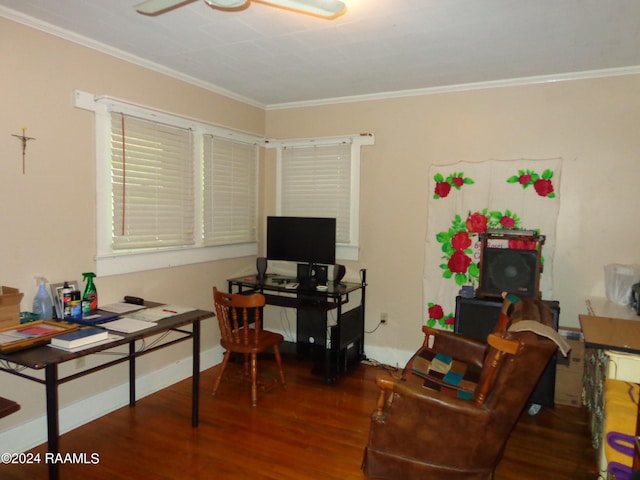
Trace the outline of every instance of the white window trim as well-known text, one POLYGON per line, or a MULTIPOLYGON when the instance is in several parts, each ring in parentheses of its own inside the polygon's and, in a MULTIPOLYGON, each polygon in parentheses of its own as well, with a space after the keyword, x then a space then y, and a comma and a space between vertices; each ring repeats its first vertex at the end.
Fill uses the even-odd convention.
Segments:
MULTIPOLYGON (((245 256, 255 256, 258 252, 258 242, 219 246, 204 246, 201 238, 196 238, 196 246, 171 248, 146 252, 116 252, 111 249, 111 203, 112 187, 110 179, 110 109, 116 104, 119 110, 131 115, 168 123, 192 129, 196 137, 194 147, 201 158, 203 149, 202 135, 206 133, 257 144, 263 147, 264 139, 248 133, 233 131, 229 129, 142 106, 105 96, 99 96, 76 90, 74 94, 74 107, 91 111, 95 113, 96 149, 96 271, 98 276, 105 276, 151 270, 245 256)), ((195 200, 195 211, 202 211, 202 194, 198 193, 195 200)), ((194 174, 199 178, 203 175, 201 162, 197 162, 194 174)), ((202 232, 202 216, 198 214, 195 227, 202 232)))
POLYGON ((264 146, 268 148, 277 148, 276 197, 276 215, 280 215, 282 211, 281 197, 282 187, 282 151, 283 147, 298 146, 333 145, 340 143, 351 143, 351 173, 350 222, 351 244, 336 244, 336 260, 351 260, 358 261, 359 253, 360 190, 360 178, 361 146, 375 145, 375 136, 371 133, 366 134, 357 134, 334 137, 325 137, 301 139, 277 140, 269 139, 264 146))

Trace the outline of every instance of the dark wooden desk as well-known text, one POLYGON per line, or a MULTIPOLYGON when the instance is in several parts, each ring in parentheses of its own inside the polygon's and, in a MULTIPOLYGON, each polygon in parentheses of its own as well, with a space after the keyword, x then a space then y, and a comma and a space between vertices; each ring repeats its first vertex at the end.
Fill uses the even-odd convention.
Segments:
POLYGON ((6 398, 0 396, 0 418, 7 416, 19 410, 20 406, 16 402, 6 398))
MULTIPOLYGON (((58 386, 67 382, 124 362, 129 362, 129 404, 132 408, 136 403, 135 382, 135 358, 192 338, 193 347, 192 352, 192 427, 198 426, 200 353, 200 321, 213 316, 213 312, 194 310, 160 320, 156 325, 144 330, 128 334, 112 332, 123 338, 98 345, 76 352, 70 352, 47 346, 32 348, 8 354, 0 354, 1 365, 0 370, 19 377, 45 385, 48 446, 48 452, 55 454, 59 452, 58 386), (115 359, 62 378, 58 376, 58 365, 71 360, 115 348, 122 345, 128 345, 128 351, 115 359), (136 341, 166 332, 177 332, 179 337, 136 351, 136 341), (45 370, 45 380, 17 368, 11 368, 11 364, 33 370, 45 370), (184 329, 190 325, 192 330, 184 329)), ((59 474, 57 463, 51 461, 48 465, 50 480, 56 480, 59 474)))
MULTIPOLYGON (((301 284, 295 289, 286 288, 287 280, 278 280, 285 278, 268 275, 262 282, 253 276, 228 279, 228 292, 244 293, 259 292, 265 296, 266 304, 296 309, 297 315, 296 342, 295 346, 297 357, 311 357, 315 362, 314 373, 322 375, 327 383, 334 382, 353 365, 364 359, 364 332, 366 277, 366 270, 362 269, 362 283, 344 282, 334 286, 330 281, 326 290, 317 290, 314 284, 305 285, 301 284), (360 291, 360 301, 348 311, 346 307, 350 300, 350 296, 360 291), (335 311, 335 325, 329 325, 328 312, 335 311)), ((289 282, 296 282, 295 278, 289 278, 289 282)))
POLYGON ((640 354, 640 320, 633 320, 605 317, 585 315, 579 315, 580 322, 585 342, 586 347, 605 349, 636 354, 640 354))

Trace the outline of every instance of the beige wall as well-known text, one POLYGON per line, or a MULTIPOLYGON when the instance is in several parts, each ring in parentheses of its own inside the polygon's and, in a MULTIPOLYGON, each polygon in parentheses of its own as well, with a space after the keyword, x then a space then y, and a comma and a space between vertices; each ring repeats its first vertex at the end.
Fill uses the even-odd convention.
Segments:
MULTIPOLYGON (((25 294, 21 307, 29 311, 36 291, 34 275, 44 275, 51 283, 68 279, 82 280, 81 272, 95 271, 95 157, 93 113, 73 107, 73 93, 76 89, 99 95, 107 95, 260 135, 264 134, 265 113, 262 109, 247 105, 58 38, 0 18, 0 133, 0 220, 0 284, 20 288, 25 294), (26 154, 26 175, 22 174, 20 141, 10 135, 21 133, 21 127, 27 127, 27 135, 37 139, 28 143, 26 154)), ((119 301, 128 294, 212 310, 212 285, 226 286, 225 278, 254 271, 255 258, 231 260, 95 279, 101 304, 119 301)), ((1 429, 44 415, 44 390, 41 386, 2 374, 0 393, 18 401, 22 408, 18 413, 4 420, 1 429)), ((62 406, 88 395, 126 381, 126 368, 116 367, 100 372, 98 389, 94 376, 67 384, 59 389, 62 406)), ((141 359, 139 374, 171 363, 181 357, 189 356, 189 345, 185 343, 141 359)), ((217 325, 210 319, 203 326, 203 351, 218 344, 217 325)), ((74 371, 74 365, 66 365, 66 370, 74 371)))
MULTIPOLYGON (((371 331, 378 322, 380 312, 389 312, 389 323, 366 337, 370 351, 381 352, 387 349, 413 350, 420 343, 427 200, 434 193, 427 190, 429 165, 490 159, 549 158, 561 157, 563 161, 555 263, 553 274, 554 297, 561 305, 561 325, 578 326, 578 313, 585 313, 585 300, 589 295, 604 296, 604 265, 611 263, 639 263, 640 213, 640 75, 500 88, 282 110, 269 110, 267 116, 267 135, 272 138, 322 136, 350 133, 372 132, 376 137, 376 146, 363 148, 361 199, 361 253, 359 263, 348 266, 350 274, 367 267, 369 283, 366 328, 371 331)), ((273 186, 266 198, 273 209, 273 186)), ((276 162, 271 158, 266 165, 272 170, 276 162)))
MULTIPOLYGON (((640 175, 640 75, 460 92, 302 108, 264 111, 0 18, 0 57, 2 61, 0 117, 0 283, 20 288, 26 294, 21 308, 29 310, 35 290, 34 275, 41 274, 53 281, 80 277, 81 272, 94 270, 95 238, 95 166, 93 114, 73 107, 74 89, 113 96, 273 138, 294 138, 370 132, 376 135, 376 145, 363 148, 361 199, 361 260, 347 263, 348 277, 355 278, 360 267, 368 269, 367 331, 376 326, 380 312, 389 312, 389 323, 366 338, 366 350, 375 359, 381 351, 411 352, 421 343, 422 289, 427 211, 427 173, 430 165, 468 160, 563 157, 553 297, 561 302, 561 323, 573 327, 588 295, 604 295, 603 265, 611 262, 640 263, 638 215, 640 211, 637 186, 640 175), (19 141, 11 136, 24 127, 36 139, 27 145, 27 174, 22 176, 19 141)), ((129 294, 211 309, 211 285, 223 285, 227 277, 254 271, 254 258, 233 260, 97 279, 101 303, 109 303, 129 294)), ((21 412, 3 421, 3 429, 44 415, 42 387, 2 374, 2 391, 22 404, 21 412)), ((261 177, 262 216, 274 212, 275 152, 267 150, 261 177)), ((83 380, 61 388, 61 401, 65 404, 96 392, 96 386, 83 380)), ((142 363, 142 371, 157 368, 189 353, 187 347, 151 356, 142 363)), ((101 372, 99 389, 124 382, 125 368, 101 372)), ((212 321, 205 326, 203 350, 218 343, 212 321)))

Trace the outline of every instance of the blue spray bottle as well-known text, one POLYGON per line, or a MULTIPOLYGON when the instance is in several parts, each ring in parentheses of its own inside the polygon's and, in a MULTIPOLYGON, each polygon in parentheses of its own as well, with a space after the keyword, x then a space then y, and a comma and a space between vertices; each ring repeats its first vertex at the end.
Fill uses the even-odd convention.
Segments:
POLYGON ((53 314, 52 310, 53 310, 51 299, 46 290, 46 279, 42 277, 36 277, 38 285, 38 289, 33 301, 33 313, 37 314, 39 319, 52 319, 53 314))

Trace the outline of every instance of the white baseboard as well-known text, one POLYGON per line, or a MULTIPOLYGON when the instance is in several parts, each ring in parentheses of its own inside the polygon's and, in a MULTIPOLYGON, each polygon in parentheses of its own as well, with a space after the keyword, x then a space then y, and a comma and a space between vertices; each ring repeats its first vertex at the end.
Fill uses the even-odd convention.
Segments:
MULTIPOLYGON (((117 386, 64 407, 59 410, 59 431, 63 434, 94 420, 128 404, 129 398, 129 383, 125 382, 117 386)), ((27 451, 47 441, 46 413, 42 416, 10 429, 0 432, 0 452, 17 453, 27 451)), ((136 378, 136 392, 139 399, 192 376, 192 360, 190 356, 175 363, 145 375, 136 378)), ((201 371, 213 367, 222 361, 223 349, 219 346, 201 353, 200 361, 201 371)))
MULTIPOLYGON (((59 412, 59 429, 61 435, 103 416, 128 404, 129 390, 129 383, 125 382, 115 387, 61 408, 59 412)), ((43 412, 42 416, 10 429, 0 432, 0 452, 11 453, 18 453, 27 451, 47 441, 46 416, 43 412)), ((136 390, 138 399, 142 398, 185 379, 190 377, 192 373, 192 361, 190 356, 175 363, 140 377, 136 378, 136 390)), ((387 365, 403 367, 414 352, 407 352, 395 349, 365 345, 365 354, 367 358, 387 365)), ((223 351, 222 347, 218 346, 201 353, 201 371, 213 367, 222 361, 223 351)))
MULTIPOLYGON (((380 346, 368 346, 365 341, 365 355, 367 359, 375 361, 385 365, 399 368, 403 368, 415 352, 416 351, 407 351, 380 346)), ((420 345, 416 346, 417 351, 420 345)))

